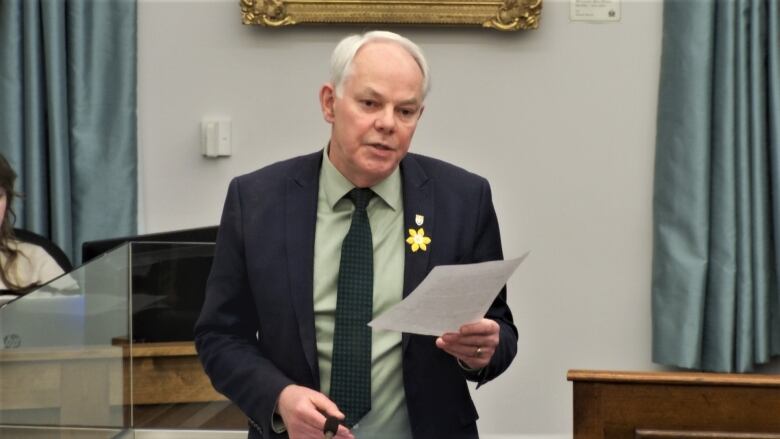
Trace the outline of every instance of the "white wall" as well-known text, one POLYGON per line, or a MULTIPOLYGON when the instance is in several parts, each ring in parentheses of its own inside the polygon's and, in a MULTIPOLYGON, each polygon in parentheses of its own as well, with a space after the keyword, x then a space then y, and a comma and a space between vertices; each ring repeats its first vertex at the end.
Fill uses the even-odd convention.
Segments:
MULTIPOLYGON (((660 52, 662 6, 660 0, 624 2, 621 23, 596 25, 568 22, 568 1, 545 0, 541 26, 538 31, 506 34, 482 29, 438 28, 393 28, 417 41, 427 53, 433 70, 433 90, 412 148, 471 169, 491 180, 503 233, 505 255, 516 256, 529 249, 533 253, 510 283, 510 301, 520 333, 519 356, 505 376, 474 393, 481 416, 480 431, 494 437, 569 435, 572 427, 571 386, 564 378, 570 368, 653 370, 650 356, 651 201, 656 100, 660 52)), ((217 223, 229 178, 278 160, 322 148, 329 130, 318 112, 317 90, 326 77, 329 53, 340 37, 359 28, 321 27, 274 29, 241 26, 238 1, 141 1, 139 8, 139 143, 141 159, 141 221, 148 233, 217 223), (232 117, 234 155, 230 159, 206 160, 199 155, 199 119, 211 114, 232 117)))

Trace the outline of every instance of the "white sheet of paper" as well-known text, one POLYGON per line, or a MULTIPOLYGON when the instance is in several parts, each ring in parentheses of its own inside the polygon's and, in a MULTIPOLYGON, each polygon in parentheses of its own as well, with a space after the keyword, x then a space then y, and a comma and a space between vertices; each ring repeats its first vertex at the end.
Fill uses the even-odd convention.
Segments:
POLYGON ((482 319, 506 282, 528 255, 527 251, 523 256, 510 260, 494 261, 472 264, 437 266, 428 275, 406 298, 368 323, 372 328, 426 335, 439 336, 447 332, 457 332, 461 325, 482 319))

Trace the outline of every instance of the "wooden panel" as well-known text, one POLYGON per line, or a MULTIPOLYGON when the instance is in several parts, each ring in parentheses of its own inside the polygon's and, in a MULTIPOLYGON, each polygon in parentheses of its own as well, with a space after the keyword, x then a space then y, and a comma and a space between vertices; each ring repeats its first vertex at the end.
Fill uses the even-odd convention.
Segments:
POLYGON ((115 393, 121 393, 122 371, 122 349, 110 346, 95 347, 36 348, 5 350, 0 351, 0 407, 4 410, 60 407, 70 401, 84 400, 88 394, 79 394, 80 390, 91 392, 98 381, 104 385, 102 396, 108 388, 108 383, 115 383, 115 393))
POLYGON ((134 358, 133 365, 133 401, 135 405, 150 404, 162 404, 169 403, 221 401, 227 399, 214 390, 196 357, 158 357, 134 358))
POLYGON ((115 425, 117 413, 129 426, 130 388, 130 361, 132 361, 132 401, 137 419, 149 426, 176 428, 185 425, 210 428, 246 428, 246 419, 238 409, 213 389, 199 362, 193 342, 176 342, 172 343, 157 343, 95 347, 24 349, 0 351, 0 410, 13 418, 38 419, 37 414, 47 414, 43 419, 50 420, 49 424, 80 425, 115 425))
POLYGON ((15 363, 0 363, 0 406, 4 409, 23 409, 43 407, 54 407, 60 404, 59 391, 61 375, 58 368, 53 368, 50 363, 40 364, 32 362, 17 362, 15 363))
MULTIPOLYGON (((574 382, 574 439, 607 438, 631 438, 638 437, 640 430, 644 435, 662 432, 684 432, 694 438, 698 434, 752 434, 759 438, 766 434, 780 434, 780 376, 770 376, 685 373, 645 373, 572 371, 568 378, 574 382)), ((657 437, 690 437, 673 435, 657 437)))
POLYGON ((766 431, 780 431, 780 391, 774 388, 702 386, 686 386, 639 384, 628 385, 614 384, 595 384, 600 387, 602 417, 606 422, 639 425, 658 425, 667 428, 684 427, 688 428, 709 429, 716 426, 728 430, 739 431, 742 426, 766 425, 775 429, 766 431))

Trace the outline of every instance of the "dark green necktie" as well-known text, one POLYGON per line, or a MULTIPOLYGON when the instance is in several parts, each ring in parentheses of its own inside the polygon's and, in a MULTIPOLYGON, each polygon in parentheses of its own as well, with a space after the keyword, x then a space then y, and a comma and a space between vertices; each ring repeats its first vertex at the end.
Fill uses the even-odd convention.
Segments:
POLYGON ((351 428, 371 409, 371 329, 367 324, 372 319, 373 285, 373 252, 371 231, 366 209, 373 192, 369 189, 356 189, 349 192, 347 196, 355 205, 350 228, 343 242, 338 279, 337 306, 336 310, 331 381, 331 398, 346 416, 345 423, 351 428))

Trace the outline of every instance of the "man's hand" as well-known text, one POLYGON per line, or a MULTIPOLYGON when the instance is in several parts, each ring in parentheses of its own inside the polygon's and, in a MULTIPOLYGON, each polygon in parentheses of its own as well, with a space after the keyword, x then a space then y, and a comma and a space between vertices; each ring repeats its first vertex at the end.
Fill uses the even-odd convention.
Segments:
POLYGON ((497 322, 493 320, 484 318, 477 322, 464 325, 460 327, 458 333, 445 333, 436 340, 437 347, 456 357, 466 366, 470 368, 477 369, 483 368, 489 364, 492 357, 499 342, 499 326, 497 322))
MULTIPOLYGON (((329 398, 320 392, 299 385, 289 385, 282 390, 279 397, 277 409, 284 422, 290 439, 323 439, 323 428, 325 424, 326 416, 332 416, 343 420, 345 416, 329 398)), ((347 427, 339 425, 337 435, 333 438, 344 439, 355 439, 347 427)))

